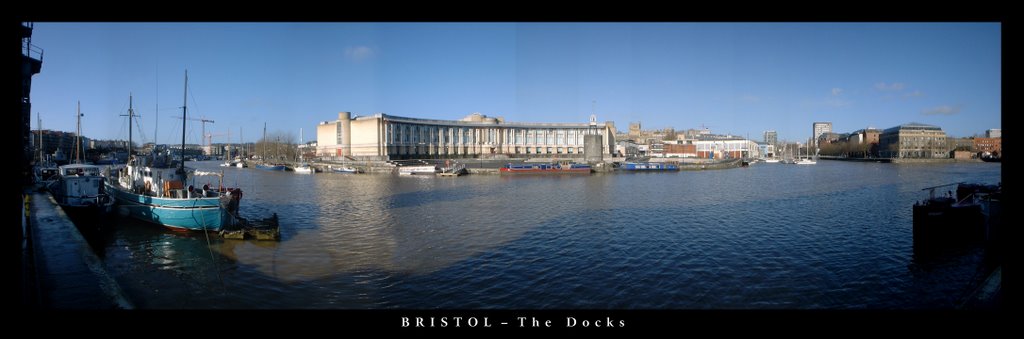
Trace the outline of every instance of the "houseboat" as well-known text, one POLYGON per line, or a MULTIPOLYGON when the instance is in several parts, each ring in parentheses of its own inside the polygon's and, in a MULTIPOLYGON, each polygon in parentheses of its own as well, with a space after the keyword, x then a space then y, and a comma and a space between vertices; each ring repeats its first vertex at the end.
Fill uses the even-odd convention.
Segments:
POLYGON ((622 165, 619 169, 625 171, 678 171, 680 167, 676 164, 672 163, 644 162, 636 163, 631 162, 627 162, 622 165))
POLYGON ((984 185, 960 183, 924 188, 930 193, 928 199, 915 203, 913 207, 913 232, 914 250, 916 254, 929 253, 943 249, 957 248, 979 243, 990 238, 990 231, 987 219, 991 219, 991 198, 1001 192, 1000 185, 984 185), (956 185, 956 191, 949 189, 944 193, 939 189, 956 185))
POLYGON ((522 164, 514 165, 510 163, 499 169, 499 174, 590 174, 592 170, 589 165, 563 162, 556 164, 547 163, 541 164, 522 164))
POLYGON ((49 189, 55 200, 68 215, 75 217, 101 217, 109 213, 112 209, 114 201, 107 193, 104 184, 104 179, 100 173, 100 167, 93 165, 73 164, 59 167, 56 178, 50 185, 49 189))

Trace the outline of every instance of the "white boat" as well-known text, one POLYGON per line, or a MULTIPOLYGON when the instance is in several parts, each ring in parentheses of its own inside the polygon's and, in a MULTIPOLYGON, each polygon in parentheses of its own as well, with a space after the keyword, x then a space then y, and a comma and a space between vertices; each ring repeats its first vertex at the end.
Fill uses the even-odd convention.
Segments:
POLYGON ((233 165, 237 168, 245 168, 246 166, 245 162, 240 160, 233 165))
MULTIPOLYGON (((313 174, 315 171, 311 166, 302 159, 302 155, 300 153, 300 161, 303 161, 298 165, 293 168, 294 172, 301 174, 313 174)), ((302 143, 302 130, 300 127, 300 146, 302 143)), ((300 151, 301 153, 301 148, 300 151)))
POLYGON ((405 166, 399 167, 399 175, 417 175, 430 174, 432 175, 441 172, 440 168, 434 165, 423 165, 419 166, 405 166))
POLYGON ((781 161, 777 158, 768 158, 763 160, 765 161, 763 162, 768 163, 778 163, 781 161))
MULTIPOLYGON (((812 159, 808 153, 808 158, 802 158, 794 162, 794 164, 801 165, 812 165, 816 164, 816 160, 814 160, 817 156, 817 151, 814 157, 812 159)), ((809 154, 809 149, 808 152, 809 154)), ((802 156, 802 151, 801 154, 802 156)))
POLYGON ((339 173, 360 173, 360 171, 353 167, 345 166, 343 167, 339 167, 337 168, 333 167, 329 167, 329 168, 332 172, 339 173))
POLYGON ((67 214, 75 216, 79 215, 89 217, 103 216, 111 211, 114 201, 107 193, 104 184, 105 179, 101 175, 99 166, 93 165, 73 164, 58 167, 57 179, 51 183, 49 188, 54 198, 67 214))
POLYGON ((294 172, 300 174, 310 174, 314 173, 314 171, 312 167, 305 163, 304 163, 297 166, 293 168, 294 172))

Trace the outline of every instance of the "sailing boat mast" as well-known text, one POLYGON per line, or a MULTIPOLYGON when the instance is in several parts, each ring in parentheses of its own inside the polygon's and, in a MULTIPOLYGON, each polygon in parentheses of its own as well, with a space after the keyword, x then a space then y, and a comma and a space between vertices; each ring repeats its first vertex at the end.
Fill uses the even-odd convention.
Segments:
POLYGON ((127 146, 128 148, 128 154, 130 158, 133 149, 132 144, 132 134, 133 130, 132 127, 133 121, 132 123, 133 109, 133 97, 130 91, 130 97, 128 114, 129 118, 129 142, 127 146))
POLYGON ((133 108, 133 96, 130 91, 128 115, 120 115, 123 116, 128 116, 129 120, 129 134, 128 141, 126 147, 129 161, 130 161, 132 154, 133 149, 132 145, 132 140, 133 128, 132 130, 134 113, 133 108))
POLYGON ((154 126, 153 151, 155 152, 159 143, 157 136, 158 131, 159 111, 159 70, 157 66, 156 83, 156 94, 155 121, 154 126))
POLYGON ((185 74, 185 80, 183 100, 183 118, 181 150, 181 160, 179 168, 179 173, 183 175, 185 174, 184 161, 185 163, 185 138, 187 119, 187 84, 188 78, 186 69, 185 74))
POLYGON ((82 115, 80 111, 80 101, 78 101, 77 111, 76 115, 77 121, 76 134, 75 153, 76 163, 81 163, 80 159, 81 135, 80 118, 82 115))

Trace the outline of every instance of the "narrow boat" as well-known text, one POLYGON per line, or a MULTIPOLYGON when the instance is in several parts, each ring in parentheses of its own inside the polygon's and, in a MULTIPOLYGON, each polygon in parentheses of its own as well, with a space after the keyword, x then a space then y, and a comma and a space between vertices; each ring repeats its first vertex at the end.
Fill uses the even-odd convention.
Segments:
POLYGON ((565 162, 554 164, 549 163, 539 164, 522 164, 514 165, 510 163, 499 169, 499 174, 590 174, 592 170, 590 166, 585 164, 580 164, 565 162))
POLYGON ((625 171, 679 171, 679 166, 675 164, 671 163, 645 162, 635 163, 631 162, 627 162, 622 165, 619 169, 625 171))

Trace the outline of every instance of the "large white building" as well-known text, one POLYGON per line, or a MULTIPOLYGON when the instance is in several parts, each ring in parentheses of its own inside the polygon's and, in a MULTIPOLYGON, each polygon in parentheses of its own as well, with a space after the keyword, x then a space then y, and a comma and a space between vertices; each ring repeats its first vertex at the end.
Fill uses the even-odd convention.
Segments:
POLYGON ((548 157, 581 158, 587 153, 587 158, 609 156, 615 151, 614 125, 610 122, 570 123, 534 123, 506 122, 502 119, 474 113, 460 120, 439 120, 402 117, 380 113, 370 116, 353 117, 349 112, 340 112, 336 121, 325 121, 318 124, 316 154, 323 157, 340 157, 363 160, 390 160, 401 159, 491 157, 501 156, 526 158, 531 157, 548 157))

